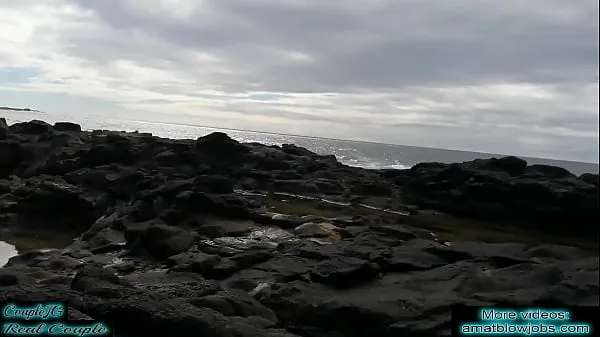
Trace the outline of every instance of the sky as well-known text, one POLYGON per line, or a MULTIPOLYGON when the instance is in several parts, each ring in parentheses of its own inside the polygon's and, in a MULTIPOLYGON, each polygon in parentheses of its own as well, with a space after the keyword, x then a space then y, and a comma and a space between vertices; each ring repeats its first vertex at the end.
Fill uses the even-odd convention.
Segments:
POLYGON ((337 138, 592 162, 598 162, 598 70, 598 0, 157 0, 1 0, 0 11, 0 106, 28 107, 54 113, 66 113, 78 122, 89 114, 118 117, 337 138))

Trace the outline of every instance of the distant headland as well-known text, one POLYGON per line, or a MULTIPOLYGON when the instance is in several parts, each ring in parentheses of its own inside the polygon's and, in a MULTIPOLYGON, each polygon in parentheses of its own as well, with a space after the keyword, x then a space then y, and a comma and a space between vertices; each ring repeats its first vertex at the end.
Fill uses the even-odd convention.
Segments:
POLYGON ((33 112, 42 112, 40 111, 35 109, 27 108, 17 108, 2 106, 0 106, 0 110, 15 111, 33 112))

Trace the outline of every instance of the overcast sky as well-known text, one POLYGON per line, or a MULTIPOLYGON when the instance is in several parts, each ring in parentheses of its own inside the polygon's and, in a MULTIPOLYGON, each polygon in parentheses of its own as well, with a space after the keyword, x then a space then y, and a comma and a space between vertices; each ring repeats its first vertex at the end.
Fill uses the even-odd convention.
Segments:
POLYGON ((32 107, 54 113, 77 115, 80 111, 122 117, 392 143, 598 162, 598 0, 78 0, 1 0, 0 5, 0 104, 32 107))

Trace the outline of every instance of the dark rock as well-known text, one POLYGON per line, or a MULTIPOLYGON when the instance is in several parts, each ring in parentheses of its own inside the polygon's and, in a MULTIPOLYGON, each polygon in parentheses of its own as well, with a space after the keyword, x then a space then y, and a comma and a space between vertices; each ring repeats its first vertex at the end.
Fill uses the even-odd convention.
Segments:
POLYGON ((600 185, 600 178, 598 174, 585 173, 580 176, 579 179, 591 185, 593 185, 597 187, 600 185))
POLYGON ((269 251, 254 250, 250 251, 243 252, 236 254, 229 259, 236 262, 240 269, 244 269, 249 268, 260 263, 266 262, 275 255, 269 251))
POLYGON ((12 197, 19 205, 15 210, 19 217, 19 221, 31 228, 39 227, 46 228, 59 228, 67 230, 84 230, 102 214, 106 208, 106 200, 103 195, 86 191, 76 186, 66 183, 61 179, 45 176, 31 178, 26 184, 18 185, 14 190, 12 197))
POLYGON ((194 184, 199 191, 207 193, 226 194, 233 193, 233 184, 231 179, 221 176, 199 176, 194 180, 194 184))
POLYGON ((7 262, 6 267, 17 266, 39 267, 47 271, 71 271, 80 266, 82 262, 72 257, 64 255, 59 255, 59 251, 30 251, 23 254, 13 257, 7 262))
POLYGON ((354 195, 363 195, 384 196, 391 196, 392 189, 390 185, 383 182, 362 182, 358 181, 351 186, 350 192, 354 195))
POLYGON ((313 220, 313 218, 309 216, 309 217, 291 215, 279 214, 275 215, 260 213, 256 214, 255 212, 252 217, 256 222, 266 224, 270 224, 285 229, 292 229, 302 224, 313 220))
POLYGON ((19 283, 17 274, 7 273, 3 271, 1 272, 0 273, 0 286, 9 286, 14 285, 19 283))
POLYGON ((574 176, 562 168, 540 165, 525 166, 525 162, 517 158, 508 157, 497 159, 476 160, 459 164, 419 164, 410 169, 410 178, 405 180, 403 184, 406 199, 419 206, 433 208, 464 217, 473 218, 505 224, 510 227, 527 226, 562 235, 577 237, 598 236, 598 227, 590 225, 600 220, 600 202, 597 184, 591 184, 574 176), (579 214, 587 214, 585 220, 579 214))
POLYGON ((211 224, 213 225, 208 225, 194 226, 195 229, 198 234, 209 238, 214 238, 228 236, 224 227, 218 224, 211 224))
POLYGON ((37 250, 31 250, 33 251, 26 252, 10 258, 5 266, 22 265, 27 265, 31 266, 38 262, 41 259, 46 258, 49 254, 43 251, 37 250))
POLYGON ((545 258, 557 260, 565 260, 570 261, 582 258, 586 255, 582 250, 575 247, 564 246, 556 245, 540 245, 527 250, 525 253, 528 257, 539 258, 545 258))
POLYGON ((446 261, 432 254, 426 252, 414 251, 403 249, 394 250, 392 257, 385 261, 383 269, 388 272, 405 272, 425 270, 432 269, 446 264, 446 261))
POLYGON ((497 170, 506 172, 513 176, 515 176, 523 174, 527 166, 527 162, 520 158, 512 156, 507 157, 486 159, 474 161, 470 164, 480 169, 487 170, 497 170))
POLYGON ((331 260, 327 260, 320 263, 311 271, 311 279, 324 284, 331 285, 335 287, 344 288, 354 286, 357 284, 375 279, 379 272, 379 268, 377 265, 364 260, 348 257, 339 257, 331 260))
POLYGON ((234 156, 248 152, 248 149, 243 145, 232 139, 224 133, 219 132, 215 132, 206 136, 198 138, 196 141, 196 149, 215 157, 221 158, 229 156, 234 156))
POLYGON ((400 226, 396 225, 397 226, 391 225, 384 225, 382 226, 376 226, 372 227, 373 229, 384 233, 389 237, 404 241, 416 238, 418 236, 413 231, 405 227, 400 226))
POLYGON ((452 247, 442 246, 436 246, 434 247, 426 248, 425 251, 436 256, 441 258, 448 263, 453 263, 465 260, 473 259, 474 255, 470 252, 465 250, 456 249, 452 247))
POLYGON ((295 246, 281 248, 281 252, 285 254, 290 254, 309 259, 319 261, 329 259, 342 251, 342 247, 335 245, 322 245, 310 242, 306 243, 301 243, 295 246))
POLYGON ((135 271, 136 270, 136 266, 134 262, 132 261, 124 261, 126 262, 119 263, 112 266, 112 268, 121 273, 130 273, 135 271))
POLYGON ((13 172, 17 168, 21 162, 29 156, 28 151, 24 147, 24 146, 15 141, 2 141, 0 144, 0 177, 6 176, 13 172))
MULTIPOLYGON (((332 179, 320 179, 315 181, 316 186, 318 190, 325 194, 339 195, 345 191, 344 185, 339 182, 332 179)), ((297 180, 302 178, 302 175, 295 174, 297 175, 288 179, 293 179, 297 180)))
POLYGON ((250 212, 248 205, 244 200, 236 196, 212 196, 202 192, 184 191, 176 195, 177 203, 181 210, 186 213, 205 212, 217 215, 225 216, 236 219, 248 219, 250 212))
POLYGON ((567 170, 563 168, 554 166, 546 165, 536 164, 528 166, 526 171, 531 174, 537 174, 543 176, 554 178, 559 178, 576 177, 567 170))
POLYGON ((44 133, 53 132, 53 127, 49 124, 43 121, 37 120, 33 120, 29 122, 16 123, 9 126, 10 131, 16 133, 26 135, 39 135, 44 133))
POLYGON ((7 287, 20 284, 22 285, 31 284, 35 283, 35 279, 18 269, 12 268, 2 268, 0 271, 0 287, 7 287))
POLYGON ((455 305, 502 306, 597 305, 599 297, 598 257, 578 248, 546 244, 534 247, 516 243, 454 242, 443 244, 428 229, 438 233, 441 239, 488 235, 488 226, 511 232, 516 226, 528 242, 555 234, 557 242, 575 235, 583 244, 598 236, 598 175, 574 176, 560 168, 527 164, 516 157, 476 160, 458 164, 420 163, 408 170, 369 170, 341 165, 334 156, 322 156, 295 145, 267 146, 258 143, 242 144, 219 132, 194 140, 168 140, 147 134, 106 131, 84 131, 73 123, 58 123, 53 126, 37 121, 7 126, 0 119, 0 224, 6 233, 36 235, 39 227, 57 233, 73 232, 74 241, 63 249, 27 252, 12 258, 0 272, 0 301, 38 300, 67 301, 74 318, 110 320, 122 337, 144 336, 291 337, 293 332, 305 337, 448 336, 451 324, 451 307, 455 305), (288 192, 288 196, 268 194, 272 191, 288 192), (370 210, 357 202, 386 210, 370 210), (439 211, 456 215, 449 218, 439 211))
POLYGON ((68 313, 67 319, 72 320, 93 320, 93 318, 81 312, 74 308, 70 307, 69 306, 67 311, 68 313))
POLYGON ((69 132, 80 132, 82 131, 81 126, 75 123, 67 122, 56 122, 53 127, 56 131, 69 132))
POLYGON ((287 280, 285 281, 300 279, 305 279, 310 272, 315 263, 310 260, 293 256, 280 256, 270 259, 270 260, 253 266, 254 269, 266 272, 274 273, 282 280, 287 280))
POLYGON ((201 275, 194 273, 170 271, 166 272, 158 270, 141 273, 131 273, 123 278, 136 288, 149 292, 159 297, 172 298, 178 298, 187 300, 216 293, 222 288, 215 281, 209 280, 205 280, 201 275))
POLYGON ((324 222, 320 223, 311 222, 307 222, 299 226, 294 229, 295 234, 300 237, 328 237, 333 235, 337 232, 338 228, 333 224, 324 222))
POLYGON ((314 194, 318 194, 320 191, 315 183, 304 180, 274 180, 272 183, 274 191, 279 192, 303 194, 307 194, 309 195, 314 194))
POLYGON ((205 307, 213 309, 221 313, 226 316, 233 316, 246 317, 257 316, 262 317, 272 322, 276 323, 278 320, 275 313, 250 296, 246 293, 239 291, 229 290, 231 291, 224 291, 203 297, 193 299, 189 302, 196 306, 201 307, 205 307))
POLYGON ((166 166, 175 166, 182 163, 182 161, 179 155, 173 151, 167 150, 160 153, 155 156, 155 160, 161 165, 166 166))
POLYGON ((240 268, 239 264, 232 260, 227 258, 223 258, 213 267, 203 273, 208 278, 213 279, 222 280, 237 272, 240 268))
POLYGON ((0 118, 0 139, 4 139, 6 136, 10 131, 6 121, 4 118, 0 118))
POLYGON ((201 253, 183 253, 171 257, 166 261, 166 265, 170 267, 173 271, 198 273, 207 278, 216 279, 223 279, 232 274, 239 269, 238 264, 226 258, 223 258, 217 255, 213 255, 201 253))
POLYGON ((118 277, 115 273, 108 269, 99 268, 94 266, 83 266, 77 273, 73 279, 71 283, 71 288, 74 290, 84 292, 88 291, 102 285, 102 284, 119 285, 120 281, 118 277))
POLYGON ((145 248, 148 253, 159 259, 165 259, 171 256, 187 251, 195 240, 195 235, 191 233, 176 227, 163 225, 155 225, 149 227, 142 232, 139 237, 141 245, 145 248))
POLYGON ((112 228, 105 228, 96 233, 92 238, 88 237, 83 245, 84 249, 93 250, 109 245, 113 245, 116 247, 120 247, 126 245, 126 240, 125 236, 123 232, 112 228))
POLYGON ((283 152, 289 154, 297 156, 312 157, 316 156, 315 155, 314 153, 310 151, 305 148, 299 147, 293 144, 283 144, 281 148, 283 152))
POLYGON ((368 232, 371 228, 367 226, 347 226, 343 228, 340 228, 338 231, 343 238, 352 238, 357 236, 358 235, 368 232))

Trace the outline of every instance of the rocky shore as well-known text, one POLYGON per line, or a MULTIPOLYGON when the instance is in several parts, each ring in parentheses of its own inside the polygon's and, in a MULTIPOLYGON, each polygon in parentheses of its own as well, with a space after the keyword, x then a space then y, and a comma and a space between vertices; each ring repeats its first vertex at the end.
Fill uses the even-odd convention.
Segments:
POLYGON ((449 334, 451 305, 458 304, 489 305, 599 305, 597 239, 599 214, 598 175, 586 174, 578 177, 559 167, 532 165, 514 157, 450 164, 424 163, 407 170, 368 170, 341 165, 334 156, 320 156, 296 145, 270 146, 239 143, 218 132, 193 140, 172 140, 155 137, 150 134, 107 131, 84 132, 78 124, 35 121, 10 125, 0 118, 0 231, 15 233, 51 232, 73 233, 74 241, 62 249, 28 250, 12 258, 0 272, 0 300, 68 300, 72 317, 100 319, 113 322, 120 336, 292 337, 442 336, 449 334), (567 239, 578 247, 555 243, 567 239))

